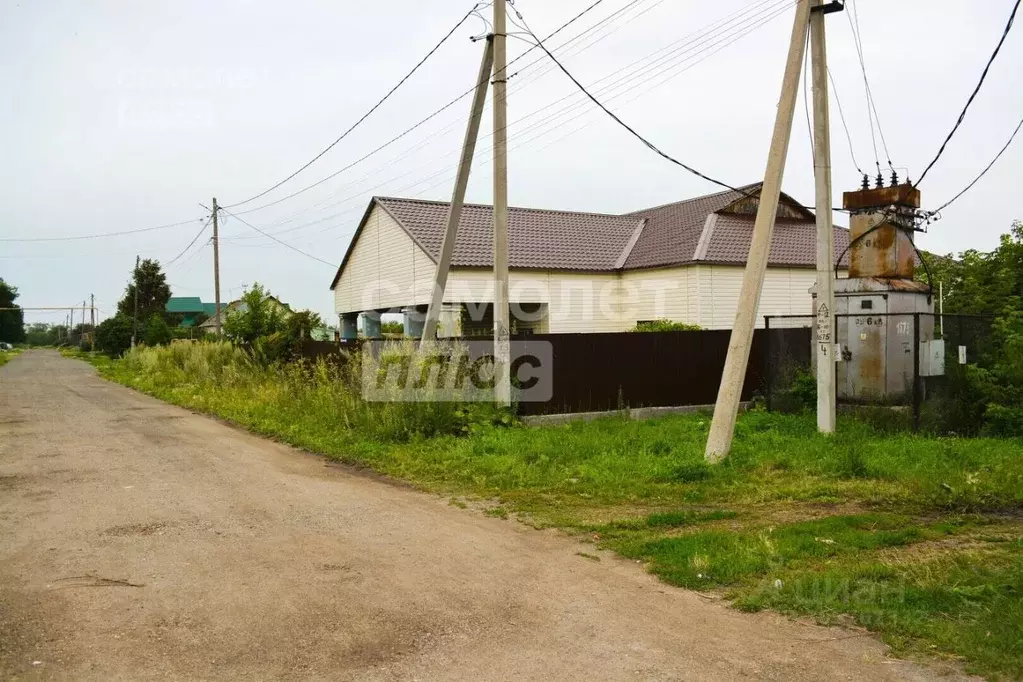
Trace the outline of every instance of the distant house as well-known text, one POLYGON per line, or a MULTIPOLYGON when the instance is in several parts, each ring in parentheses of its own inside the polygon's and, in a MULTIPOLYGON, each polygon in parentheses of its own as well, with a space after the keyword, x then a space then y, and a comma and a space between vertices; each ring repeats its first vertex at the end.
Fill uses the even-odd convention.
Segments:
MULTIPOLYGON (((222 328, 228 317, 235 312, 243 312, 247 310, 247 304, 243 301, 239 299, 223 305, 219 316, 211 315, 198 326, 200 330, 209 333, 215 333, 218 320, 222 328)), ((292 311, 289 305, 282 302, 274 296, 268 296, 267 299, 280 316, 286 317, 291 315, 292 311)))
POLYGON ((196 326, 200 316, 208 317, 213 316, 216 312, 216 303, 205 303, 198 297, 171 297, 166 304, 165 311, 170 314, 182 315, 183 319, 178 326, 187 328, 196 326))
MULTIPOLYGON (((707 329, 729 329, 733 324, 759 200, 760 183, 620 215, 523 208, 509 209, 510 301, 513 333, 625 332, 640 322, 666 319, 695 324, 707 329)), ((429 300, 450 204, 414 199, 373 197, 331 284, 343 330, 354 332, 356 317, 378 330, 382 313, 405 313, 406 334, 417 335, 429 300)), ((466 204, 462 215, 440 318, 442 336, 490 333, 493 325, 492 206, 466 204)), ((781 194, 757 320, 762 327, 764 314, 811 314, 810 288, 815 283, 816 229, 814 214, 787 194, 781 194)), ((834 228, 835 257, 844 251, 849 241, 848 229, 834 228)))

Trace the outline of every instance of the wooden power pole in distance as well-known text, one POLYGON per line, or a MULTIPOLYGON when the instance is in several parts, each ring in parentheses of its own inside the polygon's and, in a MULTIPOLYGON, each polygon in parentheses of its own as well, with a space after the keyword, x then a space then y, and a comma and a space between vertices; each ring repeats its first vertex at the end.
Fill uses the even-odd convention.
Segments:
POLYGON ((212 200, 213 245, 214 265, 215 323, 215 331, 218 337, 221 335, 221 322, 220 313, 221 309, 220 288, 219 259, 219 239, 218 216, 218 206, 215 196, 212 200))
POLYGON ((422 339, 423 344, 430 343, 436 339, 437 328, 452 257, 457 238, 458 228, 464 204, 465 195, 474 155, 494 59, 494 36, 488 36, 485 47, 465 138, 443 239, 422 339))
POLYGON ((134 272, 135 286, 134 304, 133 323, 133 332, 131 342, 131 347, 135 348, 137 342, 138 320, 138 309, 139 287, 139 276, 140 258, 137 254, 136 263, 136 267, 134 272))
POLYGON ((751 347, 763 281, 765 276, 789 144, 802 64, 804 57, 810 10, 810 0, 798 0, 778 109, 748 257, 723 373, 705 453, 706 459, 712 462, 720 461, 727 455, 731 447, 741 394, 751 347))
POLYGON ((493 145, 494 170, 493 183, 494 188, 493 207, 494 234, 493 238, 494 290, 493 305, 494 339, 495 402, 502 405, 511 405, 510 358, 510 319, 509 300, 507 146, 507 65, 506 0, 493 0, 494 18, 493 145))
POLYGON ((824 0, 814 0, 810 18, 810 31, 813 89, 815 190, 816 200, 815 208, 817 229, 816 246, 816 342, 815 346, 817 377, 817 420, 819 432, 828 434, 836 432, 836 346, 834 316, 835 305, 834 286, 834 239, 833 230, 830 134, 825 16, 835 4, 826 5, 824 0))

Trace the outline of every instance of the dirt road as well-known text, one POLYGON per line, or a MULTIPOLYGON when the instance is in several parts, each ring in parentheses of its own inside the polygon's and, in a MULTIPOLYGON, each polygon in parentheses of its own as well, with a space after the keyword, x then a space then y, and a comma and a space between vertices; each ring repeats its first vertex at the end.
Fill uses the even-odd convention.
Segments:
POLYGON ((266 441, 102 380, 89 366, 48 351, 30 351, 0 369, 0 677, 36 679, 301 679, 536 680, 934 679, 943 671, 886 659, 883 645, 862 634, 795 623, 776 615, 745 615, 689 592, 664 586, 635 564, 606 556, 598 563, 575 554, 583 548, 569 538, 451 507, 446 501, 326 464, 323 459, 266 441))

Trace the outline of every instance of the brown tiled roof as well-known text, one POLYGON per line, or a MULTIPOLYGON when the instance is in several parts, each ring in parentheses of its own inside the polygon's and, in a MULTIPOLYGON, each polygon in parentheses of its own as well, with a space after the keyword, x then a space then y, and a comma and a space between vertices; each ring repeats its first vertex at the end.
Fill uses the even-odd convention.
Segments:
MULTIPOLYGON (((807 221, 776 220, 768 261, 770 266, 791 267, 808 267, 816 265, 816 223, 807 221)), ((717 215, 709 229, 712 233, 707 250, 700 255, 699 262, 729 264, 746 262, 751 242, 754 220, 753 216, 735 215, 717 215)), ((846 228, 834 227, 834 258, 838 258, 849 244, 849 232, 846 228)), ((848 258, 846 254, 843 258, 843 264, 848 265, 848 258)))
MULTIPOLYGON (((614 271, 678 266, 691 263, 746 264, 755 217, 724 210, 745 196, 759 193, 761 182, 747 186, 622 215, 515 208, 509 208, 509 259, 511 268, 586 271, 614 271)), ((412 199, 377 197, 371 203, 331 286, 335 286, 372 207, 378 205, 393 217, 435 262, 438 258, 450 203, 412 199)), ((788 214, 805 215, 806 219, 778 219, 773 236, 768 264, 786 267, 816 267, 816 230, 812 214, 784 193, 781 201, 788 205, 788 214)), ((492 206, 465 204, 451 265, 458 267, 492 268, 492 206)), ((835 227, 835 255, 844 250, 849 241, 846 228, 835 227)))
MULTIPOLYGON (((674 265, 692 262, 704 228, 708 215, 717 212, 741 198, 743 194, 730 190, 636 212, 629 215, 647 218, 647 225, 625 263, 625 269, 647 268, 674 265)), ((757 184, 739 188, 745 191, 760 188, 757 184)))
MULTIPOLYGON (((520 208, 509 208, 509 267, 587 271, 608 271, 617 269, 619 257, 643 222, 639 217, 520 208)), ((377 203, 394 218, 435 261, 439 256, 450 203, 396 198, 376 198, 377 203)), ((463 208, 451 264, 456 267, 492 267, 492 206, 467 204, 463 208)))

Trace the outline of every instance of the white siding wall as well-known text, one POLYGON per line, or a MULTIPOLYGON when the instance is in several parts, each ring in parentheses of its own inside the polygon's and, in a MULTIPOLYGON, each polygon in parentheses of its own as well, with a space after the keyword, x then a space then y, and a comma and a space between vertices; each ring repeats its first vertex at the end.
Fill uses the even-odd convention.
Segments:
MULTIPOLYGON (((744 269, 740 266, 697 265, 677 268, 610 273, 577 273, 513 270, 510 274, 510 302, 547 303, 549 313, 548 332, 555 333, 627 331, 639 320, 668 319, 693 323, 708 329, 728 329, 733 325, 744 269)), ((427 304, 436 265, 386 212, 375 206, 335 289, 335 309, 339 313, 427 304)), ((808 289, 815 283, 815 273, 812 269, 768 268, 757 318, 757 327, 762 327, 765 314, 811 314, 811 299, 808 289)), ((493 274, 487 270, 452 269, 444 300, 454 302, 488 302, 492 300, 493 274)))
MULTIPOLYGON (((698 324, 707 329, 730 329, 733 325, 745 268, 738 266, 722 266, 700 265, 692 267, 698 295, 698 324)), ((816 274, 814 270, 798 268, 771 268, 767 270, 756 320, 756 327, 764 327, 763 315, 811 315, 812 302, 809 290, 815 282, 816 274)))
MULTIPOLYGON (((619 296, 619 276, 611 273, 576 273, 512 270, 509 277, 509 301, 515 303, 548 303, 548 332, 553 333, 602 332, 621 331, 628 328, 628 324, 622 321, 619 296)), ((493 275, 491 271, 479 270, 453 269, 449 277, 445 300, 478 303, 491 301, 493 293, 493 275)))
POLYGON ((385 211, 376 205, 370 214, 339 281, 334 290, 336 312, 341 313, 398 307, 413 304, 427 304, 435 266, 431 259, 385 211))

